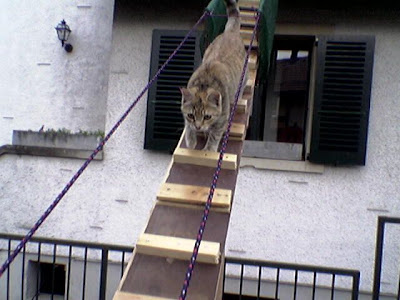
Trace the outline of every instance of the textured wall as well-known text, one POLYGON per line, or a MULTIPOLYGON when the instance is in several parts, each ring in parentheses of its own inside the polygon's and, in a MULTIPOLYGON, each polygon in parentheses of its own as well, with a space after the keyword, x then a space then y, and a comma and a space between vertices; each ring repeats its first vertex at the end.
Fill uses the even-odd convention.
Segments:
POLYGON ((104 130, 111 41, 114 0, 84 1, 18 1, 2 1, 2 12, 0 20, 2 41, 0 48, 0 70, 0 83, 2 95, 0 103, 0 145, 11 143, 12 129, 37 130, 43 125, 48 129, 66 128, 73 131, 84 130, 104 130), (74 48, 72 53, 68 53, 61 48, 61 44, 54 29, 63 18, 72 30, 69 41, 74 48))
MULTIPOLYGON (((245 167, 240 170, 227 243, 227 255, 234 256, 358 269, 362 271, 362 289, 369 290, 371 286, 377 215, 400 215, 399 193, 399 123, 400 109, 398 104, 400 80, 398 74, 400 67, 400 24, 386 17, 354 17, 344 14, 332 18, 326 11, 325 16, 302 13, 288 14, 287 19, 292 23, 297 20, 311 25, 322 24, 328 19, 335 33, 364 34, 376 34, 376 48, 367 157, 367 165, 363 167, 327 167, 322 175, 260 170, 245 167)), ((165 1, 159 1, 161 7, 153 8, 148 0, 118 9, 112 31, 113 39, 111 52, 109 51, 112 11, 112 1, 92 1, 92 9, 76 8, 77 2, 57 4, 57 10, 47 9, 48 18, 38 18, 37 13, 45 11, 36 7, 22 9, 22 16, 15 19, 8 15, 7 26, 1 26, 2 33, 11 41, 12 51, 2 43, 2 55, 11 59, 0 61, 0 68, 10 70, 9 74, 0 74, 2 87, 0 141, 8 143, 13 129, 39 128, 43 123, 53 127, 64 127, 97 129, 106 118, 106 131, 110 128, 148 81, 152 28, 189 29, 201 14, 201 7, 173 7, 165 1), (60 47, 53 28, 64 17, 73 29, 71 41, 75 48, 72 54, 65 53, 60 47), (67 102, 98 108, 80 117, 67 102), (29 34, 26 43, 21 31, 28 32, 32 28, 25 20, 37 20, 39 30, 29 34), (103 27, 108 33, 104 36, 93 30, 93 23, 103 27), (51 66, 38 66, 37 62, 50 62, 51 66), (105 75, 108 71, 110 53, 111 61, 109 77, 105 75), (11 114, 15 119, 2 118, 11 114), (108 99, 105 106, 108 80, 108 99)), ((105 161, 92 163, 39 231, 37 235, 132 245, 145 226, 159 186, 172 156, 143 150, 146 101, 146 95, 105 147, 105 161)), ((0 157, 0 232, 25 233, 47 207, 82 163, 78 160, 11 156, 0 157)), ((388 243, 390 251, 385 254, 384 290, 391 291, 395 289, 398 266, 396 237, 400 231, 390 227, 388 243)), ((9 2, 5 6, 17 16, 17 4, 9 2)), ((41 1, 42 6, 54 7, 52 1, 41 1)))
MULTIPOLYGON (((353 16, 343 11, 338 16, 322 15, 312 20, 312 13, 306 12, 298 14, 293 12, 283 16, 286 21, 298 20, 311 26, 326 19, 333 28, 334 34, 347 34, 352 35, 369 34, 376 35, 376 42, 366 167, 326 167, 323 175, 255 170, 247 167, 240 170, 228 239, 227 255, 339 267, 357 269, 361 271, 361 289, 369 290, 372 283, 377 219, 378 215, 400 216, 400 187, 398 183, 400 162, 399 158, 400 140, 400 108, 398 104, 400 93, 400 80, 398 74, 400 70, 400 23, 394 20, 391 14, 380 17, 372 12, 361 12, 362 17, 353 16)), ((399 260, 398 256, 399 240, 395 241, 400 231, 393 224, 387 232, 387 251, 385 253, 382 291, 397 291, 399 260)))

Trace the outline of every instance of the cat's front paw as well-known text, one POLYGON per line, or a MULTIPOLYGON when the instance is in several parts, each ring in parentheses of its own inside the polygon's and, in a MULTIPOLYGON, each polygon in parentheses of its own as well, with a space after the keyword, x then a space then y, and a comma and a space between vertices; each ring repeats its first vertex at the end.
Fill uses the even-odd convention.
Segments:
POLYGON ((186 129, 185 138, 185 143, 187 148, 191 149, 195 149, 195 148, 197 144, 197 136, 196 132, 188 128, 186 129))
POLYGON ((194 149, 195 149, 195 148, 197 144, 197 138, 196 136, 194 137, 191 136, 191 137, 186 136, 185 141, 187 148, 194 149))
POLYGON ((201 150, 205 151, 218 152, 218 145, 213 146, 207 145, 201 150))
POLYGON ((187 140, 186 143, 187 147, 191 149, 195 149, 196 145, 197 145, 197 141, 187 140))

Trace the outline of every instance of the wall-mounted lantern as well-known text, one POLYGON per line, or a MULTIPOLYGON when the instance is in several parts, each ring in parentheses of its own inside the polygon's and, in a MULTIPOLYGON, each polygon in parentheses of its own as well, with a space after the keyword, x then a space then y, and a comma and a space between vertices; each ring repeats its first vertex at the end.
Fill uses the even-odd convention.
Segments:
POLYGON ((66 23, 65 20, 62 20, 55 28, 57 32, 58 38, 61 41, 62 45, 67 52, 71 52, 73 50, 73 46, 71 44, 67 44, 65 43, 68 39, 71 32, 70 28, 69 27, 66 23))

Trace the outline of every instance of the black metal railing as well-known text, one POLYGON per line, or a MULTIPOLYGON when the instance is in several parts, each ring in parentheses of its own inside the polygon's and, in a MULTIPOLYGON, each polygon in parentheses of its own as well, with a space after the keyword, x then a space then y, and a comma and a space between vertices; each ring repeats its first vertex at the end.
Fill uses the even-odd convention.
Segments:
POLYGON ((356 270, 333 268, 305 265, 274 262, 240 259, 227 257, 225 261, 224 300, 243 299, 313 299, 347 299, 358 300, 360 278, 360 272, 356 270), (229 287, 227 282, 230 278, 230 282, 229 287))
MULTIPOLYGON (((373 291, 373 295, 372 300, 379 300, 381 293, 381 279, 383 259, 385 234, 385 229, 387 224, 400 224, 400 218, 391 217, 383 216, 378 216, 378 223, 376 241, 375 264, 374 274, 373 291)), ((399 281, 397 295, 396 299, 400 299, 400 274, 399 276, 399 281)))
MULTIPOLYGON (((43 293, 51 299, 111 299, 116 290, 124 271, 128 258, 133 253, 133 247, 120 246, 65 240, 34 237, 26 246, 4 275, 0 279, 0 299, 21 299, 38 300, 43 293)), ((252 260, 227 257, 225 261, 224 294, 224 300, 237 299, 342 299, 358 300, 360 276, 360 271, 293 264, 252 260)), ((0 234, 0 260, 3 262, 23 237, 22 235, 0 234)))
MULTIPOLYGON (((72 299, 111 299, 123 274, 125 266, 129 257, 133 251, 133 247, 120 246, 76 241, 33 237, 22 251, 18 258, 3 275, 0 279, 0 299, 30 299, 39 299, 40 295, 45 294, 51 299, 72 299)), ((0 258, 2 262, 9 256, 11 252, 22 239, 22 235, 0 234, 0 258)))

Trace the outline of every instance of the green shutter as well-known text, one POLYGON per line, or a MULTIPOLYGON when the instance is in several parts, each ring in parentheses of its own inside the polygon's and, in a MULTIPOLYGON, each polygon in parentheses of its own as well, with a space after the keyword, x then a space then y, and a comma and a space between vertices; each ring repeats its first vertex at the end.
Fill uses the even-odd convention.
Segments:
MULTIPOLYGON (((209 17, 205 19, 204 24, 204 28, 201 39, 200 45, 201 49, 201 52, 203 55, 205 51, 210 43, 220 34, 224 31, 225 25, 227 21, 227 17, 218 16, 216 17, 209 17)), ((226 7, 223 0, 211 0, 208 5, 206 9, 210 12, 217 15, 222 15, 226 14, 226 7)))
MULTIPOLYGON (((183 130, 184 124, 183 118, 180 110, 181 102, 181 94, 179 88, 185 86, 191 75, 199 64, 201 60, 199 44, 199 33, 195 32, 186 42, 170 62, 161 74, 158 79, 150 88, 148 92, 145 137, 144 148, 154 150, 171 151, 175 148, 183 130)), ((188 31, 178 30, 153 30, 152 48, 150 70, 150 77, 151 79, 180 43, 188 31)))
POLYGON ((312 162, 339 165, 365 165, 369 113, 374 49, 375 39, 370 36, 335 36, 331 37, 320 37, 318 41, 318 53, 313 116, 312 136, 309 160, 312 162))
POLYGON ((278 0, 261 0, 260 3, 261 17, 259 23, 258 42, 259 40, 259 61, 258 76, 260 80, 266 80, 268 76, 268 72, 271 62, 271 55, 273 47, 274 38, 276 21, 278 9, 278 0))

